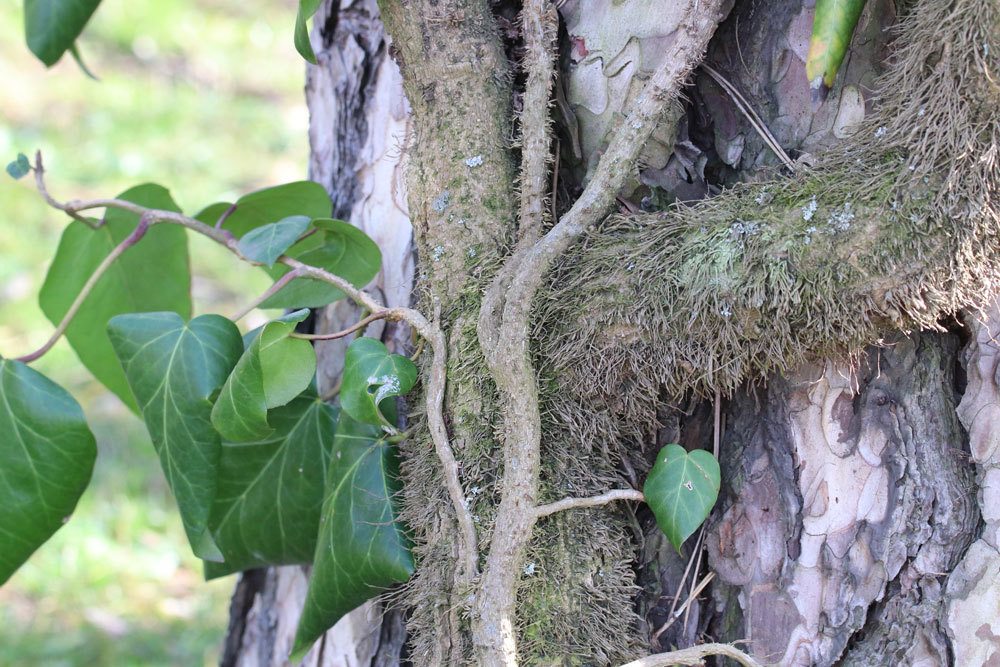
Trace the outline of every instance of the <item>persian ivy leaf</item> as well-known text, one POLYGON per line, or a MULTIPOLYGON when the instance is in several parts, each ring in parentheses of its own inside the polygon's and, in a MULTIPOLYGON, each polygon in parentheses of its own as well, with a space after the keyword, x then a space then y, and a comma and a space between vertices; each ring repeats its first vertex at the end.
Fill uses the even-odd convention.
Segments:
POLYGON ((48 68, 54 65, 68 49, 72 47, 101 1, 99 0, 24 0, 25 34, 28 47, 48 68))
POLYGON ((327 472, 337 419, 337 410, 320 400, 315 390, 311 389, 269 414, 275 432, 262 440, 244 443, 223 442, 216 496, 209 521, 214 537, 225 559, 226 572, 273 565, 310 563, 315 550, 327 472))
MULTIPOLYGON (((310 218, 327 218, 330 214, 332 205, 329 196, 320 184, 310 181, 296 181, 251 192, 239 198, 234 204, 235 209, 225 220, 223 227, 239 239, 253 229, 293 216, 304 216, 310 218)), ((198 220, 214 226, 225 211, 232 205, 226 202, 220 202, 208 206, 195 216, 198 220)))
POLYGON ((669 444, 660 451, 644 485, 643 491, 647 502, 654 514, 658 525, 679 553, 682 544, 707 518, 717 499, 721 482, 719 464, 711 453, 699 449, 688 453, 681 445, 669 444))
POLYGON ((194 553, 204 559, 218 561, 222 558, 208 530, 208 518, 216 492, 217 475, 221 450, 220 437, 211 424, 212 401, 243 352, 242 339, 235 324, 219 315, 204 315, 186 322, 174 312, 119 315, 108 324, 111 340, 139 406, 168 483, 177 501, 183 523, 194 553))
POLYGON ((313 64, 317 63, 316 57, 312 48, 309 37, 308 26, 308 21, 318 10, 321 3, 320 0, 300 0, 295 23, 294 38, 294 42, 296 49, 304 59, 313 64))
POLYGON ((395 583, 406 581, 413 573, 414 563, 405 531, 398 522, 393 500, 400 488, 396 454, 379 427, 359 422, 341 411, 327 479, 327 491, 323 504, 318 541, 308 593, 297 631, 292 661, 296 663, 316 639, 348 612, 395 583))
POLYGON ((268 421, 268 410, 286 404, 308 387, 315 373, 316 357, 313 346, 306 340, 289 337, 296 325, 308 316, 309 310, 300 310, 268 323, 254 336, 225 383, 211 413, 212 424, 224 438, 236 442, 251 442, 268 436, 273 430, 268 421))
POLYGON ((311 219, 304 216, 290 216, 279 221, 253 229, 241 238, 238 245, 240 252, 249 259, 271 267, 275 262, 307 229, 310 225, 311 219))
POLYGON ((0 359, 0 546, 0 586, 6 581, 28 557, 66 522, 90 480, 96 455, 95 440, 85 421, 81 408, 67 392, 44 376, 20 362, 0 359))
MULTIPOLYGON (((311 221, 319 231, 293 246, 287 251, 288 255, 310 265, 319 267, 345 279, 356 287, 362 288, 372 280, 381 268, 381 252, 376 243, 361 230, 346 222, 327 218, 321 218, 311 221)), ((298 278, 263 303, 262 308, 320 307, 345 297, 342 291, 326 283, 306 278, 298 278)), ((272 268, 269 272, 275 279, 289 271, 289 267, 279 265, 272 268)))
MULTIPOLYGON (((190 271, 186 232, 179 226, 162 224, 151 227, 142 240, 123 254, 98 282, 67 330, 66 338, 85 367, 103 384, 135 411, 136 406, 124 374, 106 333, 107 322, 116 315, 135 312, 174 311, 186 320, 191 314, 190 271)), ((60 321, 94 270, 114 248, 133 231, 138 222, 138 215, 110 208, 105 216, 104 224, 95 230, 80 221, 73 221, 66 227, 39 295, 39 304, 46 317, 55 325, 60 321)), ((156 184, 145 184, 127 190, 117 197, 151 208, 180 211, 167 190, 156 184)))
POLYGON ((393 402, 383 403, 387 399, 407 393, 416 382, 417 370, 413 362, 405 356, 389 353, 384 344, 375 339, 362 337, 353 341, 347 350, 340 394, 342 409, 356 420, 369 424, 393 428, 384 414, 393 402))
POLYGON ((6 168, 7 173, 14 179, 20 179, 29 173, 31 169, 30 163, 26 155, 19 153, 14 161, 11 161, 6 168))
POLYGON ((822 100, 832 87, 838 71, 844 59, 865 4, 865 0, 817 0, 812 31, 806 65, 806 72, 815 99, 822 100))

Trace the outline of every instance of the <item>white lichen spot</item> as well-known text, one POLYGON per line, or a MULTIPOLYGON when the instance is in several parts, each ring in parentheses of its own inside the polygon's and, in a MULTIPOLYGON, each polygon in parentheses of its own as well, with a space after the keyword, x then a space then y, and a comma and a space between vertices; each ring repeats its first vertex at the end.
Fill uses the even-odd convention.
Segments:
POLYGON ((482 489, 478 486, 474 486, 469 489, 469 492, 472 496, 474 498, 480 493, 482 489))
POLYGON ((732 311, 731 307, 728 303, 724 303, 719 310, 719 314, 724 318, 728 318, 732 316, 732 311))
POLYGON ((535 574, 536 569, 536 565, 534 562, 530 562, 523 567, 523 572, 525 576, 531 576, 535 574))
POLYGON ((479 524, 480 522, 480 517, 477 515, 473 515, 472 519, 475 524, 479 524))
POLYGON ((483 155, 475 155, 477 156, 470 157, 465 160, 465 165, 470 168, 480 167, 483 163, 483 155))
POLYGON ((432 201, 432 206, 433 210, 440 213, 446 209, 450 202, 450 192, 446 190, 432 201))
POLYGON ((887 133, 887 129, 885 126, 881 126, 876 129, 874 136, 875 139, 880 139, 884 137, 887 133))
POLYGON ((469 258, 473 258, 477 257, 477 251, 474 247, 469 249, 467 254, 469 258))
POLYGON ((641 130, 643 126, 643 125, 642 121, 637 120, 633 122, 632 127, 635 130, 641 130))
POLYGON ((818 204, 815 195, 810 200, 806 206, 802 207, 801 211, 803 220, 810 221, 814 216, 818 208, 818 204))
POLYGON ((435 262, 439 261, 443 255, 445 251, 444 245, 438 245, 433 248, 432 253, 432 260, 435 262))
POLYGON ((921 117, 925 115, 926 111, 925 107, 921 106, 918 110, 917 115, 919 117, 921 117))
POLYGON ((770 203, 774 196, 765 189, 762 189, 758 195, 753 200, 759 205, 764 205, 770 203))
POLYGON ((828 223, 831 229, 831 233, 847 231, 855 216, 850 202, 845 202, 842 208, 831 213, 828 219, 828 223))

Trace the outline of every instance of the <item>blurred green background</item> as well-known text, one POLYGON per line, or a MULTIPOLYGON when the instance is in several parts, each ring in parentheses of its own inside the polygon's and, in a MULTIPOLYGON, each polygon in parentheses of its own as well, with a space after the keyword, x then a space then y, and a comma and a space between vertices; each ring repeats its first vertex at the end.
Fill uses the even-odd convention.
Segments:
MULTIPOLYGON (((154 180, 168 187, 185 212, 268 185, 304 178, 307 155, 307 116, 302 93, 305 66, 291 44, 296 0, 183 0, 143 2, 104 0, 79 42, 85 60, 101 81, 87 79, 68 56, 52 70, 46 70, 23 45, 21 0, 0 0, 0 160, 5 164, 19 152, 44 151, 49 189, 58 199, 111 196, 137 183, 154 180)), ((204 584, 199 563, 188 549, 176 510, 142 423, 85 374, 69 347, 62 342, 34 366, 71 391, 82 404, 98 440, 99 454, 94 478, 71 520, 0 590, 0 665, 197 665, 217 663, 233 578, 204 584)), ((44 341, 52 331, 35 299, 66 219, 43 205, 28 178, 16 182, 0 173, 0 354, 10 357, 26 353, 44 341)), ((238 264, 207 240, 191 238, 196 311, 229 314, 268 284, 262 274, 238 264)))

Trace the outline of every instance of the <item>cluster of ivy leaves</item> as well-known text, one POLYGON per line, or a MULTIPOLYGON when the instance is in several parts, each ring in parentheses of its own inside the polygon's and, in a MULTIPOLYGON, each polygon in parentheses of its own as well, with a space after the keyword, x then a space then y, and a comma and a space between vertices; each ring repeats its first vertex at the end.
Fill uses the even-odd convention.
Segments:
MULTIPOLYGON (((186 228, 158 223, 99 278, 65 334, 83 365, 144 419, 195 554, 204 560, 209 579, 254 567, 312 563, 313 574, 295 649, 302 651, 344 614, 390 585, 406 580, 415 568, 405 528, 397 521, 394 500, 398 490, 395 399, 413 388, 418 373, 411 359, 391 353, 377 339, 357 338, 347 350, 338 408, 321 400, 316 387, 316 354, 310 341, 292 335, 310 310, 296 310, 243 335, 233 321, 214 313, 191 318, 190 276, 186 228)), ((95 441, 79 406, 66 391, 22 362, 0 358, 0 584, 66 521, 89 482, 96 454, 95 441)), ((372 279, 382 263, 378 246, 356 227, 327 217, 331 203, 321 185, 298 182, 249 193, 235 202, 210 205, 195 217, 213 223, 228 209, 223 228, 237 237, 242 254, 278 279, 286 268, 275 261, 284 254, 341 276, 360 288, 372 279)), ((61 320, 96 268, 140 223, 136 214, 110 208, 102 220, 72 221, 66 227, 38 298, 45 314, 55 324, 61 320)), ((268 307, 323 306, 345 296, 340 290, 315 280, 295 278, 268 300, 268 307)), ((119 198, 150 208, 180 212, 166 188, 146 183, 122 193, 119 198)), ((7 170, 19 176, 18 159, 7 170)))

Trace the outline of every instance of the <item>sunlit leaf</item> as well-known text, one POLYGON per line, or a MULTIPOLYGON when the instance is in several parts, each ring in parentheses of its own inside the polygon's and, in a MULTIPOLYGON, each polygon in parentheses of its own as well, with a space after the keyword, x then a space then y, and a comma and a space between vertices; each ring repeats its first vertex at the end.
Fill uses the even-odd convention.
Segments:
POLYGON ((315 373, 316 357, 313 346, 306 340, 289 337, 296 325, 308 316, 309 310, 300 310, 266 324, 248 346, 225 383, 212 411, 212 423, 223 437, 234 442, 247 442, 264 438, 273 431, 268 421, 268 410, 286 404, 308 387, 315 373))
MULTIPOLYGON (((322 186, 312 181, 298 181, 266 188, 249 193, 237 199, 233 212, 226 218, 223 227, 239 239, 253 229, 293 216, 304 216, 310 218, 328 218, 331 212, 332 205, 328 194, 322 186)), ((219 202, 206 207, 195 216, 198 220, 213 226, 232 204, 225 202, 219 202)))
POLYGON ((216 497, 210 517, 212 532, 225 559, 225 567, 232 571, 270 565, 310 563, 314 554, 327 472, 337 419, 336 409, 320 401, 315 390, 309 390, 286 405, 272 411, 268 417, 275 431, 263 440, 244 443, 223 442, 216 497))
POLYGON ((652 509, 658 525, 678 552, 685 540, 699 528, 711 511, 717 499, 721 483, 719 464, 711 453, 698 449, 689 453, 682 447, 676 444, 669 444, 660 451, 644 485, 643 491, 648 505, 652 509))
MULTIPOLYGON (((152 226, 142 240, 124 253, 98 282, 67 330, 66 338, 86 368, 103 384, 135 411, 135 404, 124 374, 106 333, 107 322, 116 315, 136 312, 173 311, 186 320, 191 314, 190 272, 186 232, 182 227, 166 224, 152 226)), ((39 295, 39 303, 46 317, 55 325, 61 320, 84 285, 104 258, 133 231, 138 223, 138 215, 111 208, 106 213, 103 226, 94 229, 79 221, 73 221, 66 228, 39 295)), ((151 208, 180 211, 167 190, 156 184, 145 184, 127 190, 117 197, 151 208)))
POLYGON ((307 230, 311 222, 310 218, 303 216, 290 216, 279 221, 251 230, 240 239, 238 247, 242 255, 251 260, 259 262, 269 267, 307 230))
POLYGON ((827 93, 832 87, 838 71, 843 61, 865 4, 865 0, 816 0, 813 26, 806 66, 807 77, 816 99, 824 99, 827 93))
POLYGON ((39 373, 19 362, 0 359, 0 584, 4 583, 30 555, 64 524, 72 513, 91 476, 96 454, 95 440, 76 401, 63 389, 39 373))
POLYGON ((402 395, 409 391, 416 382, 417 370, 413 362, 405 356, 389 353, 384 344, 375 339, 362 337, 352 341, 347 351, 340 395, 342 409, 358 421, 373 425, 391 426, 385 416, 387 407, 392 405, 391 398, 402 395))
POLYGON ((316 58, 309 39, 308 22, 318 10, 321 4, 320 0, 300 0, 295 23, 294 43, 297 50, 304 59, 313 64, 317 63, 316 58))
POLYGON ((216 315, 203 315, 187 323, 175 313, 146 313, 116 316, 108 325, 112 344, 125 370, 170 487, 177 501, 186 532, 195 555, 208 560, 223 560, 208 530, 208 518, 215 495, 221 449, 220 436, 211 425, 212 402, 242 353, 243 345, 238 329, 230 320, 216 315))
POLYGON ((68 49, 72 47, 101 1, 99 0, 24 0, 25 35, 28 47, 46 66, 53 66, 68 49))
POLYGON ((327 481, 328 490, 323 504, 318 543, 306 601, 297 631, 292 662, 296 663, 315 640, 351 610, 395 583, 406 581, 414 571, 414 565, 409 542, 394 510, 393 499, 399 491, 398 464, 393 446, 384 440, 384 434, 379 427, 358 422, 342 412, 339 420, 327 481))

